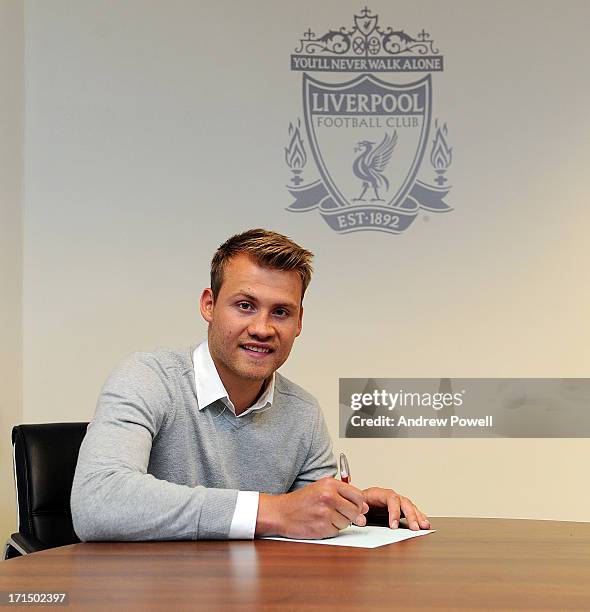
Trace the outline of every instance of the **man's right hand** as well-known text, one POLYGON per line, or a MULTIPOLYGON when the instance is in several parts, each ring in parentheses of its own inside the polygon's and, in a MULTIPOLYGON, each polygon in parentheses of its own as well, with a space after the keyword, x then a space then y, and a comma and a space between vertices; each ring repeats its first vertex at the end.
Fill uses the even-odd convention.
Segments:
POLYGON ((327 477, 291 493, 279 495, 260 494, 255 535, 259 537, 273 535, 299 539, 319 539, 335 536, 352 522, 360 526, 366 525, 366 519, 364 515, 368 510, 368 505, 364 502, 363 493, 360 489, 332 478, 327 477))

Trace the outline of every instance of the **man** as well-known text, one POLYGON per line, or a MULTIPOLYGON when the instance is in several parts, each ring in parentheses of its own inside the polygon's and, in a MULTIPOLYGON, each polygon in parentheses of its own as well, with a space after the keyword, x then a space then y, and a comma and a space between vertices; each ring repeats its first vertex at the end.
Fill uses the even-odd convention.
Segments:
POLYGON ((388 508, 390 527, 397 527, 402 510, 412 529, 429 528, 428 519, 407 499, 388 489, 373 487, 363 491, 334 479, 336 467, 325 422, 315 398, 275 371, 285 362, 302 327, 303 296, 311 278, 311 253, 280 234, 256 228, 228 239, 215 253, 211 267, 211 287, 203 291, 200 302, 201 314, 208 323, 208 341, 188 350, 136 353, 114 371, 102 389, 95 416, 83 441, 73 484, 71 503, 74 527, 81 540, 115 540, 246 538, 273 534, 296 538, 321 538, 333 536, 352 522, 365 526, 368 507, 388 508))

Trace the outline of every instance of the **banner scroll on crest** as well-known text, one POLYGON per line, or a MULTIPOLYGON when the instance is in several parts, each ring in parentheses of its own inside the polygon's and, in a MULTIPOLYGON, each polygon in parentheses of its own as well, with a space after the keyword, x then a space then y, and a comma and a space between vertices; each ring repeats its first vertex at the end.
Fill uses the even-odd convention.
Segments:
POLYGON ((409 227, 421 210, 432 212, 447 212, 453 209, 443 201, 445 197, 449 192, 451 187, 439 188, 416 180, 409 193, 401 204, 395 207, 371 205, 344 207, 338 205, 331 196, 321 180, 309 184, 296 187, 287 186, 287 189, 294 199, 293 203, 286 209, 292 212, 306 212, 317 209, 322 217, 331 228, 340 233, 346 233, 371 229, 396 234, 401 233, 409 227))

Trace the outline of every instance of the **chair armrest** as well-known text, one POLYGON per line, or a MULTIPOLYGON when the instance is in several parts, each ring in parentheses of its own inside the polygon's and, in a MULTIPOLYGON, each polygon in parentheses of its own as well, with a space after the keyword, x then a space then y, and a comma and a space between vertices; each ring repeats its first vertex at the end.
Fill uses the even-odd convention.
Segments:
POLYGON ((33 536, 25 536, 19 532, 13 533, 7 542, 7 547, 12 547, 21 555, 25 555, 47 549, 51 547, 43 543, 33 536))

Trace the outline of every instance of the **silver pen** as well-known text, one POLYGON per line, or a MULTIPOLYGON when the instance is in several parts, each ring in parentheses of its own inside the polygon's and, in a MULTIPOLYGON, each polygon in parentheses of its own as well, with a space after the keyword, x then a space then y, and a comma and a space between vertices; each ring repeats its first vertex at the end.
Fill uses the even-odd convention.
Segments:
POLYGON ((346 456, 344 453, 340 453, 339 462, 339 466, 340 478, 342 482, 346 483, 350 483, 351 479, 349 464, 346 456))

